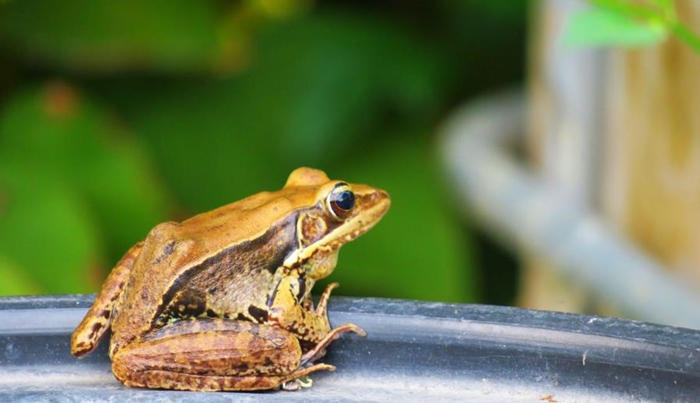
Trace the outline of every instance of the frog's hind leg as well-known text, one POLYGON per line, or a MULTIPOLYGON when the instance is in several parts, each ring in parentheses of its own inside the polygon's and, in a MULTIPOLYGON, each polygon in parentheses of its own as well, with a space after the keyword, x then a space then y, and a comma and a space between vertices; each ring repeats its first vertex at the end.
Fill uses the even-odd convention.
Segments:
POLYGON ((113 309, 115 303, 120 296, 125 285, 134 262, 139 255, 143 246, 143 242, 139 242, 128 250, 115 266, 105 281, 99 294, 81 322, 73 333, 71 339, 71 353, 76 356, 81 356, 93 351, 109 327, 113 309))
MULTIPOLYGON (((286 384, 290 384, 298 378, 303 377, 313 372, 321 370, 335 370, 334 366, 327 364, 317 364, 311 367, 301 368, 286 376, 274 375, 246 375, 242 376, 230 375, 205 375, 175 372, 163 370, 152 370, 144 371, 132 379, 125 381, 124 384, 131 387, 142 387, 154 389, 165 389, 199 391, 248 391, 277 389, 286 384)), ((285 388, 285 390, 296 390, 299 388, 285 388)))
POLYGON ((306 367, 300 366, 301 350, 297 337, 279 328, 242 321, 234 321, 222 319, 197 319, 180 321, 149 333, 140 341, 127 345, 116 351, 113 357, 112 368, 116 377, 127 386, 170 389, 207 391, 230 390, 260 390, 277 388, 284 383, 318 370, 333 370, 334 366, 322 364, 306 367))

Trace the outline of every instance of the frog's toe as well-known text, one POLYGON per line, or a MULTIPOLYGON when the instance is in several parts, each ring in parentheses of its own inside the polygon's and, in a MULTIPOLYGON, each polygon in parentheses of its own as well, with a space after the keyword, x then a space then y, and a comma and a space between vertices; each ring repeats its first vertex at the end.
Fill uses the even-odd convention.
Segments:
MULTIPOLYGON (((359 326, 352 323, 348 323, 340 327, 341 328, 343 329, 341 333, 350 332, 352 332, 362 337, 366 337, 367 335, 366 331, 362 328, 359 326)), ((340 328, 335 328, 338 329, 340 328)))
POLYGON ((308 376, 310 373, 322 370, 333 371, 337 368, 331 364, 319 363, 313 365, 299 368, 282 381, 280 385, 283 390, 294 391, 304 388, 310 388, 313 382, 308 376))
POLYGON ((305 376, 296 379, 297 383, 302 387, 300 388, 309 388, 313 385, 313 381, 309 376, 305 376))
POLYGON ((283 382, 281 386, 282 389, 288 391, 297 391, 303 389, 311 388, 313 384, 313 380, 308 376, 304 376, 287 382, 283 382))
POLYGON ((300 390, 302 386, 301 386, 300 382, 296 379, 290 381, 284 382, 281 385, 281 389, 287 391, 296 391, 300 390))

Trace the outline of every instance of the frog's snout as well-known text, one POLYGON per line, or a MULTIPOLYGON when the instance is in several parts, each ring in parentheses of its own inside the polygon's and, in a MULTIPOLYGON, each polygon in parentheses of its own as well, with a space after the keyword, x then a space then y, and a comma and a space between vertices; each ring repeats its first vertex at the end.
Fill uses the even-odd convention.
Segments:
POLYGON ((391 204, 391 199, 388 193, 382 189, 366 187, 366 188, 356 192, 357 202, 360 208, 359 209, 365 215, 370 218, 371 221, 375 222, 382 218, 383 216, 388 210, 391 204))

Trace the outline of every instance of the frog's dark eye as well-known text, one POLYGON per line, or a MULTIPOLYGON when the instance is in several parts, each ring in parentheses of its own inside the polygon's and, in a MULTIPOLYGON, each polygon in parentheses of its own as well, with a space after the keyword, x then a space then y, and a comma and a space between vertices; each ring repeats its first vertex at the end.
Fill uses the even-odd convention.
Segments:
POLYGON ((355 205, 355 197, 353 192, 349 188, 347 184, 339 183, 331 192, 328 196, 327 201, 329 210, 334 217, 338 219, 344 219, 349 215, 355 205))

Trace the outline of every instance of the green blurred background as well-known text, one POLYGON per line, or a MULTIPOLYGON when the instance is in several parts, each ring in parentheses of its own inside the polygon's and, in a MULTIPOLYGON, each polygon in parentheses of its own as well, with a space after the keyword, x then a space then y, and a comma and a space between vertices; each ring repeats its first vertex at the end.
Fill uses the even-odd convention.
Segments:
POLYGON ((303 164, 323 169, 332 177, 384 187, 393 196, 392 208, 381 224, 357 241, 344 247, 332 279, 341 283, 340 294, 456 301, 511 302, 515 286, 513 260, 465 223, 453 207, 435 149, 437 127, 454 107, 486 92, 517 84, 523 80, 527 1, 452 0, 424 1, 324 1, 296 0, 202 1, 6 0, 0 3, 0 294, 95 292, 115 261, 159 221, 182 219, 260 191, 281 188, 290 170, 303 164))

